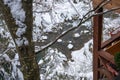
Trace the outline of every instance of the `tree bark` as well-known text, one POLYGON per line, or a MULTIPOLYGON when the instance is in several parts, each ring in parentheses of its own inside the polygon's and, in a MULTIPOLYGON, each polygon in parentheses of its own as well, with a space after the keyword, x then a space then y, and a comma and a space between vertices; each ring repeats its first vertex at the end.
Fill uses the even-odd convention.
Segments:
POLYGON ((29 44, 27 45, 18 46, 15 41, 16 37, 17 39, 18 37, 16 34, 17 28, 20 26, 16 25, 15 19, 12 16, 11 11, 10 13, 10 8, 2 2, 4 1, 2 0, 0 0, 0 9, 4 17, 4 19, 8 27, 9 31, 10 32, 13 39, 15 43, 17 51, 18 51, 20 62, 21 66, 21 70, 23 74, 24 80, 40 80, 39 68, 36 60, 35 57, 34 45, 32 41, 32 36, 33 24, 33 20, 32 5, 32 0, 22 0, 22 8, 24 9, 26 17, 24 23, 27 26, 25 34, 21 35, 27 38, 29 44))

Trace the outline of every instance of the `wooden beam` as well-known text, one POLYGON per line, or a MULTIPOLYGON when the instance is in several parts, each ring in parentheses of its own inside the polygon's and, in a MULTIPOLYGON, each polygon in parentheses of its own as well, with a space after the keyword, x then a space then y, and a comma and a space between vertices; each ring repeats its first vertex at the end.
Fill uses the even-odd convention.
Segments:
POLYGON ((109 47, 105 50, 107 52, 113 55, 115 55, 115 53, 120 52, 120 40, 116 42, 115 42, 109 47))
MULTIPOLYGON (((120 0, 111 0, 108 4, 104 6, 104 8, 108 9, 117 8, 115 7, 120 7, 120 0)), ((95 7, 100 3, 105 0, 93 0, 93 6, 95 7)), ((116 10, 118 11, 114 11, 120 13, 120 10, 116 10)), ((106 0, 106 1, 107 1, 108 0, 106 0)))
POLYGON ((101 50, 102 51, 98 51, 99 56, 107 60, 108 61, 113 63, 114 65, 114 56, 109 53, 105 51, 101 50))
MULTIPOLYGON (((97 80, 101 77, 100 76, 98 69, 99 65, 100 67, 100 62, 98 58, 98 52, 101 48, 101 44, 102 34, 102 26, 103 28, 102 24, 103 20, 103 15, 97 15, 99 16, 95 16, 93 19, 94 23, 93 30, 94 31, 93 34, 93 77, 94 75, 93 80, 97 80)), ((103 11, 103 8, 101 8, 97 11, 96 12, 98 13, 103 11)))
POLYGON ((112 42, 116 41, 120 39, 120 33, 119 33, 115 35, 109 39, 102 43, 101 48, 103 49, 108 46, 112 44, 110 43, 114 43, 112 42))

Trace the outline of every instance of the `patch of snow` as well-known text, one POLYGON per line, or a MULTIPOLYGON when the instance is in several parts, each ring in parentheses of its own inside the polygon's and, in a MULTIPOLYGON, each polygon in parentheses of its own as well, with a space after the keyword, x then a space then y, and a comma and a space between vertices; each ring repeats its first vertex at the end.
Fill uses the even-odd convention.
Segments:
POLYGON ((25 12, 22 8, 22 5, 21 0, 3 0, 5 5, 9 5, 7 6, 10 7, 13 18, 17 21, 17 20, 20 21, 24 22, 25 18, 25 12))
POLYGON ((15 44, 13 40, 11 38, 8 45, 8 48, 14 48, 15 46, 15 44))
POLYGON ((62 42, 62 39, 58 39, 57 42, 62 42))
POLYGON ((3 30, 5 29, 0 26, 0 38, 8 38, 10 36, 9 32, 8 32, 5 30, 3 30))
POLYGON ((88 30, 84 30, 84 33, 88 33, 89 31, 88 30))
POLYGON ((19 60, 19 55, 17 53, 15 56, 16 57, 14 58, 19 60))
POLYGON ((34 14, 35 17, 36 15, 34 22, 35 25, 37 26, 41 26, 41 20, 42 22, 41 14, 34 14))
POLYGON ((79 33, 75 33, 74 36, 75 37, 80 37, 80 34, 79 33))
POLYGON ((81 20, 76 20, 78 21, 75 21, 72 23, 73 27, 79 26, 78 25, 80 21, 81 20))
POLYGON ((39 65, 43 63, 45 61, 41 60, 38 62, 39 65))
POLYGON ((42 40, 43 39, 45 40, 49 38, 46 36, 42 36, 42 40))
POLYGON ((3 54, 2 57, 4 57, 6 61, 11 61, 8 55, 7 54, 3 54))
POLYGON ((72 49, 74 47, 73 44, 68 44, 67 48, 68 46, 68 49, 72 49))
POLYGON ((15 39, 15 41, 17 45, 17 46, 28 45, 29 42, 28 41, 24 36, 22 39, 20 38, 15 39))
POLYGON ((42 21, 44 21, 48 24, 52 23, 51 22, 51 18, 49 13, 45 13, 45 14, 41 16, 42 21))
POLYGON ((53 53, 56 52, 52 49, 48 50, 51 52, 49 53, 53 53))
POLYGON ((18 70, 18 80, 24 80, 23 75, 23 74, 18 68, 17 72, 18 70))
MULTIPOLYGON (((25 13, 26 12, 22 9, 22 5, 21 0, 3 0, 5 5, 9 5, 7 6, 9 7, 12 14, 12 16, 15 20, 17 25, 21 28, 25 27, 25 26, 23 22, 25 21, 25 16, 26 18, 25 13)), ((22 32, 22 31, 21 30, 21 32, 22 32)))
POLYGON ((77 72, 81 71, 79 75, 78 73, 78 76, 82 76, 83 75, 91 80, 93 80, 92 77, 93 79, 92 70, 92 54, 89 50, 89 45, 94 41, 91 40, 86 43, 85 44, 83 48, 79 50, 73 51, 72 54, 72 60, 73 58, 74 62, 69 62, 69 64, 73 70, 73 72, 70 71, 70 69, 68 73, 71 74, 72 74, 76 75, 77 73, 75 72, 79 71, 77 72))
POLYGON ((68 43, 72 43, 72 41, 68 41, 68 43))
POLYGON ((16 76, 18 80, 24 80, 23 75, 19 68, 16 67, 19 66, 20 66, 20 62, 18 61, 19 59, 19 55, 17 53, 12 61, 12 68, 13 66, 12 74, 15 78, 16 76))
POLYGON ((24 28, 19 27, 17 30, 16 34, 19 38, 20 37, 26 32, 26 27, 27 29, 26 25, 24 28))

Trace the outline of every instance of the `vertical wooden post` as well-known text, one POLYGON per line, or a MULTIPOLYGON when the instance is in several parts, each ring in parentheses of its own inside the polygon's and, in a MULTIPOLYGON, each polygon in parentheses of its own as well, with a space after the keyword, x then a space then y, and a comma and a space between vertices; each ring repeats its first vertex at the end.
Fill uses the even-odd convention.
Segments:
MULTIPOLYGON (((102 34, 102 29, 103 25, 102 27, 103 19, 103 15, 98 15, 93 18, 94 23, 93 28, 93 80, 99 80, 100 76, 100 74, 98 70, 98 69, 100 65, 100 60, 98 58, 98 52, 101 48, 102 34)), ((97 10, 96 13, 102 12, 103 10, 103 8, 101 8, 97 10)))

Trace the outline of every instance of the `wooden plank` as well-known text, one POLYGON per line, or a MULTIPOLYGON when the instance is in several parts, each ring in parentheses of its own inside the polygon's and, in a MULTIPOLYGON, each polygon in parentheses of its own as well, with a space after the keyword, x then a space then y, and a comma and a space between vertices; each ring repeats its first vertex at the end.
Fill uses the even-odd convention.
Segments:
POLYGON ((105 50, 106 51, 111 54, 113 55, 118 52, 120 52, 120 40, 118 41, 113 43, 113 45, 112 45, 105 50))
POLYGON ((120 33, 117 34, 113 36, 109 39, 102 43, 101 48, 103 49, 108 46, 112 44, 113 42, 118 40, 119 38, 120 40, 120 33))
MULTIPOLYGON (((110 3, 105 6, 104 7, 104 8, 109 9, 113 8, 120 7, 120 0, 112 0, 109 2, 110 3)), ((101 1, 105 1, 103 0, 93 0, 93 6, 95 7, 99 4, 100 4, 101 1)), ((114 11, 120 13, 120 10, 116 10, 118 11, 114 11)), ((108 0, 106 0, 106 1, 107 1, 108 0)))
POLYGON ((100 57, 101 57, 107 60, 108 61, 113 63, 114 65, 114 56, 109 53, 102 50, 100 51, 98 51, 100 57))
MULTIPOLYGON (((93 21, 94 19, 94 24, 93 29, 94 33, 93 31, 93 76, 94 76, 93 80, 98 80, 100 78, 100 74, 99 74, 98 70, 97 70, 100 65, 100 62, 98 58, 98 52, 101 48, 101 43, 102 29, 103 15, 98 15, 100 16, 94 16, 93 21)), ((103 8, 101 8, 96 12, 102 12, 103 10, 103 8)))

